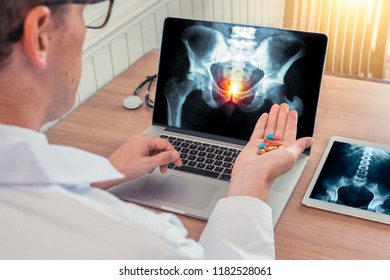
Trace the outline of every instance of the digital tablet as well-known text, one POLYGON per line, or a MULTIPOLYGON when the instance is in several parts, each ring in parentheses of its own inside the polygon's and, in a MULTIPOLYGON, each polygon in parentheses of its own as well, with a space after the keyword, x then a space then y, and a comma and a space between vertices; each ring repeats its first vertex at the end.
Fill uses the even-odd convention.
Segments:
POLYGON ((386 145, 335 136, 331 138, 302 201, 304 205, 379 222, 390 224, 390 146, 386 145))

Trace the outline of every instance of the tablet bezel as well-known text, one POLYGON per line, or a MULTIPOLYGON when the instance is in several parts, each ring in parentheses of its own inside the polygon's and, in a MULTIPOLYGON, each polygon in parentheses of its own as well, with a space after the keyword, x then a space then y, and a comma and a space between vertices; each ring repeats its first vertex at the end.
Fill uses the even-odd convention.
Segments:
POLYGON ((312 193, 314 188, 328 157, 329 153, 335 142, 339 142, 344 143, 369 147, 390 151, 390 145, 379 144, 367 141, 358 140, 344 137, 336 136, 332 136, 325 150, 317 168, 312 178, 308 188, 302 200, 302 204, 307 206, 342 214, 355 217, 369 220, 387 224, 390 224, 390 215, 352 207, 325 201, 318 200, 310 197, 311 193, 312 193))

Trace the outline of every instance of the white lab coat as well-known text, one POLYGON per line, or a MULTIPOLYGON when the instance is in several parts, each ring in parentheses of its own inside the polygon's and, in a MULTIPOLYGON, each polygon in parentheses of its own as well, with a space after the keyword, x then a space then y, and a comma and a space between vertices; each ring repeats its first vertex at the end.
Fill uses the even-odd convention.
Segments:
POLYGON ((122 176, 105 158, 73 148, 49 144, 45 135, 34 131, 13 126, 0 125, 0 259, 186 259, 274 259, 274 245, 271 209, 266 203, 252 197, 233 197, 221 199, 217 204, 201 237, 199 243, 187 238, 187 231, 176 216, 168 213, 158 214, 135 204, 123 202, 109 193, 89 186, 89 182, 116 179, 122 176))

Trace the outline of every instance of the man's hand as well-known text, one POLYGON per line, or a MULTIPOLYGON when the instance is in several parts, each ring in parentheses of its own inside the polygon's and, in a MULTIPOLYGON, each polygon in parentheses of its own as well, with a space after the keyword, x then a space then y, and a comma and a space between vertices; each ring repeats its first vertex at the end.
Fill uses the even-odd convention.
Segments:
POLYGON ((181 166, 182 162, 180 158, 180 155, 169 142, 165 139, 143 135, 136 135, 124 143, 108 158, 112 165, 126 177, 120 180, 93 184, 94 186, 105 189, 122 182, 137 178, 147 173, 153 172, 158 166, 161 172, 166 173, 168 166, 172 161, 176 166, 181 166))
POLYGON ((297 125, 298 116, 295 110, 290 111, 286 103, 281 105, 273 105, 269 114, 262 114, 257 123, 250 140, 240 154, 235 162, 232 174, 232 178, 228 194, 228 196, 253 196, 265 201, 267 200, 269 186, 274 179, 290 170, 294 165, 300 154, 315 142, 311 137, 302 138, 296 141, 297 125), (257 154, 258 146, 264 142, 264 138, 269 134, 280 136, 280 142, 283 147, 260 155, 257 154))

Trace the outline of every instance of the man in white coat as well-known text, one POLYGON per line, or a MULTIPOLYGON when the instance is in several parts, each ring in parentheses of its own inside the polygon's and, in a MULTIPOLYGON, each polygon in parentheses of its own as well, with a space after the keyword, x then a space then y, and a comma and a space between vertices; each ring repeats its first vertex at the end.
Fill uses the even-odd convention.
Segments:
MULTIPOLYGON (((79 1, 0 0, 0 214, 0 259, 247 259, 274 259, 274 242, 271 210, 267 203, 268 187, 273 180, 290 169, 302 151, 313 144, 313 138, 296 139, 297 112, 289 110, 286 104, 273 106, 269 114, 263 114, 259 119, 250 141, 240 154, 235 164, 227 197, 218 202, 198 242, 187 238, 187 231, 174 214, 157 214, 139 206, 121 201, 104 190, 120 182, 138 177, 157 168, 165 173, 170 162, 181 165, 180 155, 167 140, 140 135, 133 137, 118 148, 108 159, 73 148, 49 144, 45 135, 39 132, 42 125, 61 116, 73 106, 80 77, 83 42, 86 30, 83 15, 85 4, 103 1, 79 1), (281 135, 282 148, 257 156, 258 146, 266 134, 281 135)), ((111 11, 113 1, 106 0, 111 11)))

